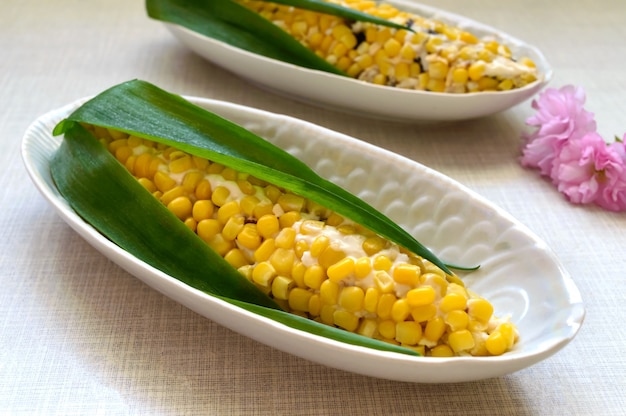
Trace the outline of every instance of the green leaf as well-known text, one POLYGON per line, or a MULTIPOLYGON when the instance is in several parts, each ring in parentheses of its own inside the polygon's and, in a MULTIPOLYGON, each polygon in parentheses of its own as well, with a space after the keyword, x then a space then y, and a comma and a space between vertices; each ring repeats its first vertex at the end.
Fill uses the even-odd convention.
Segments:
POLYGON ((238 48, 263 56, 300 66, 341 75, 345 74, 304 46, 282 29, 253 11, 239 4, 229 0, 146 0, 147 14, 154 19, 176 24, 208 37, 216 39, 238 48))
POLYGON ((315 11, 344 18, 344 19, 371 23, 384 26, 400 29, 411 30, 410 28, 404 25, 398 24, 386 19, 381 18, 353 9, 323 0, 260 0, 264 1, 286 5, 308 10, 315 11))
MULTIPOLYGON (((201 34, 224 42, 236 47, 261 55, 311 69, 315 69, 340 75, 347 75, 327 62, 276 25, 243 5, 231 0, 146 0, 146 12, 151 18, 179 25, 201 34)), ((410 29, 405 26, 355 10, 335 4, 317 0, 279 0, 274 2, 333 15, 356 21, 364 21, 395 28, 410 29)))
MULTIPOLYGON (((378 234, 429 260, 446 272, 451 273, 445 264, 407 232, 387 217, 357 197, 329 181, 322 178, 301 161, 244 128, 192 104, 181 97, 167 92, 145 81, 133 80, 113 87, 87 102, 69 116, 67 120, 87 123, 115 129, 172 146, 192 154, 218 162, 237 170, 247 173, 316 202, 368 228, 378 234)), ((66 122, 61 122, 53 132, 59 134, 64 132, 66 122)))
POLYGON ((170 211, 139 184, 90 133, 76 122, 65 122, 65 139, 51 162, 51 172, 57 188, 78 214, 114 243, 141 260, 197 289, 210 293, 270 307, 278 308, 274 303, 204 243, 197 244, 199 237, 178 220, 170 211), (146 226, 146 218, 150 219, 151 226, 146 226), (216 279, 210 275, 221 276, 216 279))
POLYGON ((114 243, 144 262, 192 287, 249 311, 275 320, 295 329, 355 345, 416 356, 414 351, 365 337, 288 313, 278 309, 276 304, 254 286, 216 253, 136 181, 129 173, 97 140, 94 136, 77 122, 65 121, 62 128, 65 133, 65 138, 51 163, 51 173, 59 191, 81 217, 114 243))

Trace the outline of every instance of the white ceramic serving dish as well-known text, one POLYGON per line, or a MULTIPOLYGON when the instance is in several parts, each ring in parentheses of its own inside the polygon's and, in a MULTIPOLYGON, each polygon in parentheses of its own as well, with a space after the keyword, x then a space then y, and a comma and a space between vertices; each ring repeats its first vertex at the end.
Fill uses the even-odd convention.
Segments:
POLYGON ((437 93, 380 86, 324 72, 301 67, 255 54, 238 48, 174 24, 166 24, 171 33, 184 45, 202 57, 265 89, 316 105, 364 116, 397 121, 430 120, 434 121, 470 119, 493 114, 510 108, 530 98, 542 89, 552 78, 552 69, 543 55, 537 48, 494 28, 479 23, 461 16, 405 0, 388 1, 401 9, 446 22, 451 22, 480 36, 492 36, 511 47, 514 56, 527 56, 533 59, 543 76, 537 81, 523 88, 508 91, 461 94, 437 93))
POLYGON ((464 357, 446 358, 416 357, 353 346, 295 330, 206 295, 145 264, 106 239, 76 214, 58 192, 50 176, 49 163, 62 139, 51 135, 52 127, 81 103, 77 102, 42 116, 29 127, 23 139, 22 152, 27 170, 35 185, 63 219, 87 241, 106 256, 153 288, 202 315, 246 336, 283 351, 332 367, 370 376, 401 381, 430 383, 459 382, 494 377, 517 371, 545 359, 565 346, 576 334, 582 324, 585 312, 578 289, 548 247, 526 228, 504 212, 462 185, 441 174, 413 161, 361 141, 304 121, 233 104, 205 99, 189 98, 195 103, 248 128, 298 157, 317 171, 321 175, 356 194, 386 214, 414 235, 443 259, 460 264, 482 264, 481 269, 464 277, 467 285, 490 300, 499 316, 510 315, 520 332, 520 340, 513 350, 499 357, 464 357), (371 174, 372 166, 376 166, 376 174, 371 174))

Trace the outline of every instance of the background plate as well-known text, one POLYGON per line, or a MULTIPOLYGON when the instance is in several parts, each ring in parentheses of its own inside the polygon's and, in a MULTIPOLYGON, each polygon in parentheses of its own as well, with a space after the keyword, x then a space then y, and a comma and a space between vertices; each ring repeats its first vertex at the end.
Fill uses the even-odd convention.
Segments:
POLYGON ((310 69, 257 55, 174 24, 166 24, 171 33, 184 45, 202 57, 265 89, 312 104, 369 117, 400 121, 433 120, 457 120, 475 118, 503 111, 528 99, 541 90, 552 78, 552 69, 540 51, 536 48, 501 31, 455 14, 407 1, 396 0, 388 2, 404 10, 450 23, 468 30, 480 36, 493 36, 511 48, 514 56, 527 56, 533 59, 543 75, 542 79, 523 88, 508 91, 461 94, 438 93, 379 86, 350 78, 310 69))
POLYGON ((519 370, 541 361, 564 347, 577 333, 583 321, 585 312, 579 291, 549 248, 526 228, 500 209, 455 181, 418 163, 350 137, 300 120, 229 103, 190 97, 192 102, 233 121, 264 137, 298 157, 323 176, 353 192, 389 216, 445 260, 459 264, 482 264, 481 269, 464 277, 466 285, 491 301, 498 316, 510 315, 519 329, 520 340, 513 350, 499 357, 464 357, 442 358, 414 357, 353 346, 302 332, 256 315, 202 293, 147 265, 113 244, 75 214, 58 192, 50 176, 49 164, 62 138, 50 136, 54 125, 80 104, 82 100, 42 116, 29 127, 22 141, 22 154, 28 172, 35 185, 66 222, 87 241, 107 257, 155 289, 200 314, 242 334, 283 351, 329 366, 361 374, 400 381, 432 383, 469 381, 499 376, 519 370), (376 165, 376 175, 369 174, 376 165))

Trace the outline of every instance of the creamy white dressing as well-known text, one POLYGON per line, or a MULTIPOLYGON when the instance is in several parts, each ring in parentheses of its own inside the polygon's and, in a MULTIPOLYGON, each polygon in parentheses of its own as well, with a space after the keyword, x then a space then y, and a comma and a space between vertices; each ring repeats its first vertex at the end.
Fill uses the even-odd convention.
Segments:
POLYGON ((500 78, 514 78, 523 74, 533 72, 532 69, 527 66, 518 63, 512 60, 501 57, 497 57, 491 62, 486 63, 485 68, 485 75, 500 78))

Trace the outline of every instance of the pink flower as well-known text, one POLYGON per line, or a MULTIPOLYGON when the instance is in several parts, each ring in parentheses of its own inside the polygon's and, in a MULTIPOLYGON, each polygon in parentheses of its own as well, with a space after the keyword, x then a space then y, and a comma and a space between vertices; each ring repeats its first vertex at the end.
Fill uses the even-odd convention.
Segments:
POLYGON ((606 209, 617 211, 626 209, 626 170, 623 157, 624 149, 623 143, 608 146, 598 133, 592 132, 577 140, 568 140, 554 161, 555 166, 553 180, 557 185, 559 190, 573 203, 584 204, 593 202, 606 209))
POLYGON ((542 175, 554 177, 554 159, 568 140, 576 140, 588 133, 596 130, 596 124, 593 113, 588 112, 584 109, 585 95, 584 91, 581 87, 565 86, 560 89, 547 89, 537 99, 532 102, 532 107, 537 110, 536 114, 526 120, 527 125, 539 127, 534 133, 525 136, 526 144, 522 151, 521 164, 527 167, 539 168, 542 175))

